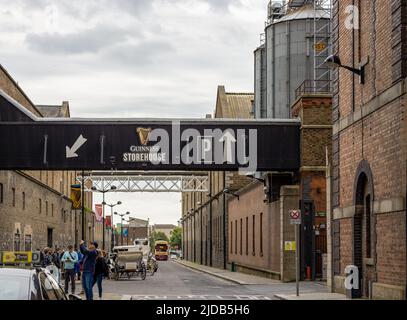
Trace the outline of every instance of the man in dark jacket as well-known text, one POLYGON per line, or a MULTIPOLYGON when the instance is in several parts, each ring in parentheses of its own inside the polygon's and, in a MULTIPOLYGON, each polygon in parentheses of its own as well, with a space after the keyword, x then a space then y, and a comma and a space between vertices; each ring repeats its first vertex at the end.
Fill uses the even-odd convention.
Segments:
POLYGON ((81 240, 80 245, 80 252, 84 255, 83 260, 83 265, 82 282, 86 297, 87 300, 93 300, 93 289, 92 291, 95 268, 96 259, 98 255, 97 251, 98 243, 96 242, 89 242, 89 248, 87 249, 83 240, 81 240))

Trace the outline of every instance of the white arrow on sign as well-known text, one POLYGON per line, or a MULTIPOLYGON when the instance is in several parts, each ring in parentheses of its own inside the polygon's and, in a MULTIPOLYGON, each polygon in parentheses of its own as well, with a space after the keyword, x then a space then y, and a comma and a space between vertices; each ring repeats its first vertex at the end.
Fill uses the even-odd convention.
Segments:
POLYGON ((68 146, 66 146, 66 158, 73 158, 78 157, 78 154, 76 153, 81 146, 87 142, 87 139, 83 137, 82 133, 75 142, 71 148, 68 146))
POLYGON ((234 163, 233 162, 232 145, 237 141, 234 136, 230 131, 226 131, 223 136, 218 140, 221 142, 225 142, 224 149, 224 162, 230 163, 234 163))

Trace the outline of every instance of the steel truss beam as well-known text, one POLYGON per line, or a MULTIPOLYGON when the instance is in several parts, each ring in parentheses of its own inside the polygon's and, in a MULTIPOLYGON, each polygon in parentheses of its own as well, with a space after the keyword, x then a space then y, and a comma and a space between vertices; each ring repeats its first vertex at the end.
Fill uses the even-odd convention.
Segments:
MULTIPOLYGON (((148 175, 140 175, 138 176, 130 175, 90 176, 85 175, 84 178, 85 192, 94 192, 90 187, 94 187, 98 190, 108 190, 114 185, 116 188, 115 192, 179 192, 209 192, 209 180, 207 175, 192 176, 178 175, 156 175, 152 176, 148 175)), ((82 182, 82 176, 78 175, 76 179, 80 185, 82 182)))

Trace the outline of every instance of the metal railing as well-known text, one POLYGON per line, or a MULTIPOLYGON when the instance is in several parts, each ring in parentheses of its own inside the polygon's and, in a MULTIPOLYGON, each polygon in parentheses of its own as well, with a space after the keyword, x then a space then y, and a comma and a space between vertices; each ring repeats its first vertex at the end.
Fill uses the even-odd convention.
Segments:
POLYGON ((295 94, 297 99, 303 95, 306 94, 318 93, 319 94, 328 94, 332 93, 331 81, 329 80, 306 80, 296 89, 295 94))

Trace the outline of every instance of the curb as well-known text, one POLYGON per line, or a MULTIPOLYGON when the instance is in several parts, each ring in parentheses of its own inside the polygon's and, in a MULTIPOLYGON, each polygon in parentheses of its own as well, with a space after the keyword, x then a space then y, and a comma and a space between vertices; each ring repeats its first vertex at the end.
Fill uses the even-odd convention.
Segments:
POLYGON ((176 260, 172 260, 177 263, 179 263, 178 264, 191 269, 205 273, 221 279, 237 284, 242 285, 248 285, 249 283, 244 282, 234 279, 232 279, 228 277, 217 273, 211 272, 207 270, 204 270, 198 267, 192 266, 194 265, 185 264, 182 262, 176 260))

